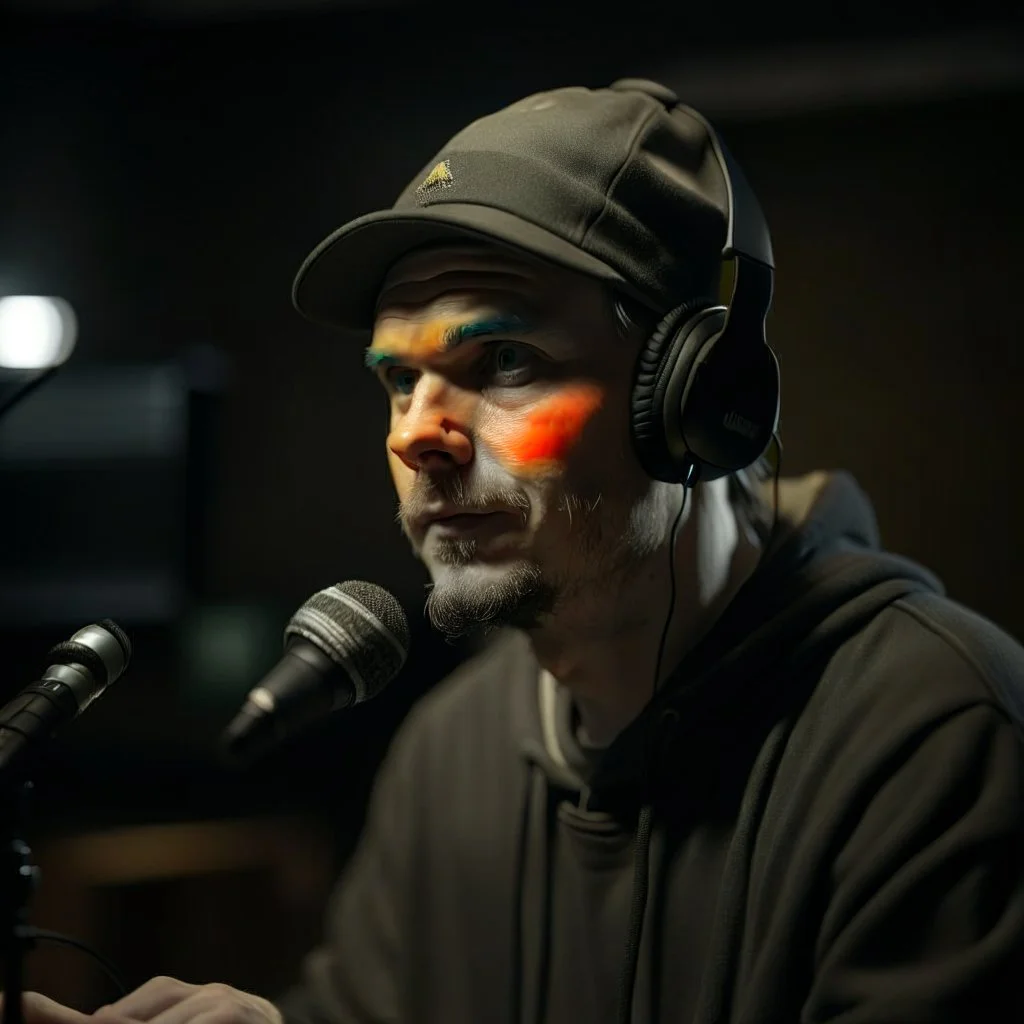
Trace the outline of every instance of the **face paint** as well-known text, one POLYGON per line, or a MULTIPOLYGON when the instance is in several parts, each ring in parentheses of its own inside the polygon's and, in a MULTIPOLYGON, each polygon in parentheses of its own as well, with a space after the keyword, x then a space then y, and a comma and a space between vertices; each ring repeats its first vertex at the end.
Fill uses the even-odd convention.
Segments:
POLYGON ((427 324, 405 325, 387 328, 376 333, 372 347, 366 351, 366 366, 371 369, 406 361, 420 361, 443 351, 444 332, 448 325, 440 322, 432 322, 427 324))
POLYGON ((491 447, 512 470, 533 474, 541 474, 558 468, 578 440, 587 422, 602 403, 603 393, 596 385, 579 384, 571 386, 544 401, 529 412, 518 426, 510 429, 509 436, 492 442, 491 447))
POLYGON ((463 323, 453 323, 449 320, 432 321, 426 324, 408 325, 387 328, 377 333, 372 347, 366 351, 365 360, 367 367, 372 370, 406 360, 419 361, 451 351, 467 340, 489 336, 511 336, 525 334, 533 329, 531 324, 516 314, 501 314, 491 318, 463 323))

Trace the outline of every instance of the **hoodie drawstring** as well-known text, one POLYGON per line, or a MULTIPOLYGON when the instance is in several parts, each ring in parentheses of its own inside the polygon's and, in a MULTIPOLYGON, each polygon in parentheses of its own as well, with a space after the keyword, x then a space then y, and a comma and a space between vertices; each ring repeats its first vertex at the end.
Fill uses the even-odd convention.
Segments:
POLYGON ((646 803, 640 811, 635 839, 633 880, 630 916, 627 934, 626 954, 621 975, 617 1020, 618 1024, 630 1024, 631 1018, 642 930, 648 896, 649 878, 649 861, 652 826, 652 806, 646 803))
MULTIPOLYGON (((510 1018, 512 1024, 543 1024, 549 980, 552 906, 553 843, 555 804, 542 769, 534 763, 530 763, 529 776, 523 789, 523 798, 520 807, 512 915, 512 969, 510 973, 511 989, 509 996, 510 1018), (523 992, 525 977, 523 951, 525 898, 533 809, 539 804, 544 806, 542 894, 540 915, 541 939, 536 978, 535 1003, 531 1017, 524 1019, 523 992)), ((634 845, 634 869, 625 958, 621 972, 617 1024, 630 1024, 643 926, 649 889, 649 867, 653 812, 650 804, 645 804, 640 811, 634 845)))
POLYGON ((534 806, 543 806, 543 861, 540 923, 541 939, 536 980, 535 1003, 528 1021, 532 1024, 542 1024, 545 1014, 550 966, 553 861, 552 848, 554 829, 555 802, 548 788, 546 777, 540 766, 531 762, 520 808, 518 844, 516 862, 516 876, 514 888, 511 987, 509 1003, 511 1024, 528 1024, 524 1018, 523 993, 525 974, 523 958, 524 916, 532 817, 534 806))

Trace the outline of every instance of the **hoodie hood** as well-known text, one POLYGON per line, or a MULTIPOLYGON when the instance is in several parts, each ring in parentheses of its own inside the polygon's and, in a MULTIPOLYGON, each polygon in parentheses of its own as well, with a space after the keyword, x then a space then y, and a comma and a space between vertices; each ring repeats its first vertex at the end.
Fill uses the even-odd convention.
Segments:
MULTIPOLYGON (((709 742, 728 742, 729 733, 756 728, 800 697, 800 681, 816 675, 802 670, 817 659, 826 659, 889 603, 915 590, 943 592, 936 576, 907 559, 881 551, 878 527, 870 502, 850 474, 838 470, 779 482, 779 528, 761 563, 703 639, 683 658, 642 713, 598 757, 586 752, 592 767, 585 796, 590 809, 635 809, 683 771, 685 761, 698 758, 709 742)), ((524 752, 559 788, 579 788, 579 751, 552 756, 550 725, 545 723, 534 687, 525 688, 524 699, 531 702, 533 723, 524 734, 524 752)), ((563 712, 568 704, 563 691, 556 710, 563 712)))

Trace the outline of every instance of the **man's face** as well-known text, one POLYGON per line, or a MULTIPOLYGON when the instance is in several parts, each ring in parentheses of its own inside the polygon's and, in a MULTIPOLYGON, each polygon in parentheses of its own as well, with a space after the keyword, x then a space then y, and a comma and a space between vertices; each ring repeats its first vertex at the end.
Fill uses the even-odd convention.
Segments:
POLYGON ((600 285, 581 276, 477 246, 448 246, 409 255, 394 268, 382 291, 367 362, 386 389, 390 405, 388 460, 399 500, 401 525, 434 580, 428 606, 434 625, 454 636, 478 625, 537 626, 549 615, 591 600, 635 570, 667 538, 670 511, 640 467, 631 449, 628 416, 635 346, 618 336, 607 297, 600 285))

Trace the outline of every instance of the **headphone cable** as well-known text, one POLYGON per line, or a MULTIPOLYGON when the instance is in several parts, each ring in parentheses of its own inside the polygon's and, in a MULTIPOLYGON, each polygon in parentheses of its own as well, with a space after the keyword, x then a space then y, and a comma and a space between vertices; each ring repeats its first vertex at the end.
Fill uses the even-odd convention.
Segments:
POLYGON ((769 544, 774 540, 779 518, 779 484, 783 452, 783 447, 777 430, 771 435, 775 445, 775 468, 773 486, 773 518, 769 544))
MULTIPOLYGON (((652 689, 652 699, 657 692, 660 684, 661 669, 668 635, 675 607, 677 586, 676 581, 675 551, 679 530, 687 504, 687 496, 696 482, 697 466, 691 462, 688 466, 682 485, 682 495, 679 508, 671 530, 669 549, 670 599, 657 652, 652 689)), ((780 480, 783 448, 778 432, 774 431, 772 435, 775 451, 773 479, 773 512, 771 530, 758 564, 758 569, 768 554, 774 541, 779 523, 779 484, 780 480)))
MULTIPOLYGON (((647 733, 642 769, 647 797, 640 811, 634 842, 635 850, 633 888, 625 958, 620 986, 617 1020, 620 1024, 628 1024, 631 1019, 632 999, 635 985, 640 939, 647 901, 650 845, 653 822, 653 811, 649 794, 650 745, 652 737, 647 733)), ((668 609, 658 648, 652 690, 652 702, 658 690, 664 652, 676 602, 676 581, 675 550, 679 531, 687 504, 688 493, 696 482, 697 466, 690 462, 683 481, 680 505, 671 530, 669 550, 670 594, 668 609)), ((777 432, 773 432, 776 453, 774 479, 773 521, 770 536, 759 561, 758 569, 766 556, 774 538, 779 518, 779 479, 781 472, 782 445, 777 432)))
POLYGON ((652 691, 652 700, 659 687, 662 663, 668 635, 675 607, 677 586, 676 579, 675 552, 679 530, 687 504, 688 493, 696 482, 697 472, 696 464, 690 462, 688 466, 685 478, 682 482, 682 495, 679 508, 671 530, 668 553, 669 557, 670 595, 668 608, 657 652, 652 691))
MULTIPOLYGON (((645 799, 639 813, 634 840, 634 867, 630 914, 627 932, 626 954, 621 975, 617 1013, 617 1024, 629 1024, 631 1019, 632 1001, 635 986, 640 940, 647 902, 650 847, 653 811, 649 789, 652 733, 648 724, 644 738, 645 746, 641 770, 645 795, 645 799)), ((679 530, 687 504, 687 495, 697 479, 697 466, 689 462, 682 486, 681 502, 671 530, 669 548, 670 596, 668 609, 657 653, 651 701, 657 693, 663 657, 676 602, 675 551, 679 530)))

